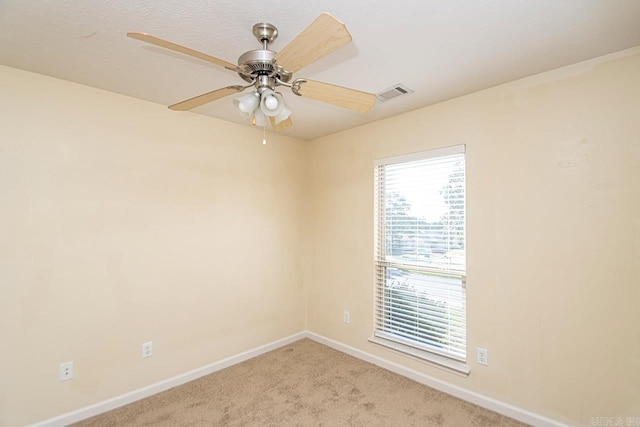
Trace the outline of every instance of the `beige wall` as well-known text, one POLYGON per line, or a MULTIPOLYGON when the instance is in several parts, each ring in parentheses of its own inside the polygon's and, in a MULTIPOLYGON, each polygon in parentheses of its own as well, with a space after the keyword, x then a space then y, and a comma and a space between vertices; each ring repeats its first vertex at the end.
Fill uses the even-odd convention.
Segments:
POLYGON ((589 424, 591 416, 640 416, 640 78, 640 56, 637 50, 515 82, 307 143, 273 134, 265 148, 259 131, 192 114, 167 111, 165 107, 0 66, 0 379, 0 425, 12 426, 37 421, 113 397, 305 329, 489 397, 571 424, 589 424), (465 379, 383 349, 366 341, 372 334, 373 159, 463 143, 467 145, 468 259, 468 340, 471 374, 465 379), (57 364, 74 359, 77 373, 74 381, 57 382, 57 364), (472 361, 477 345, 489 349, 489 367, 480 367, 472 361), (154 357, 140 359, 142 342, 154 341, 154 357), (351 311, 351 324, 342 323, 343 310, 351 311))
POLYGON ((162 106, 0 66, 0 425, 17 426, 51 417, 128 392, 303 330, 304 312, 301 263, 304 180, 304 145, 295 139, 272 135, 266 147, 261 144, 263 132, 189 113, 175 113, 162 106), (75 379, 59 383, 57 365, 68 360, 75 361, 75 379), (151 340, 155 346, 151 359, 141 359, 141 343, 151 340))
POLYGON ((590 424, 595 416, 640 416, 640 56, 638 49, 620 55, 555 71, 498 87, 313 141, 308 150, 309 190, 308 264, 305 276, 308 289, 308 328, 314 332, 470 390, 570 424, 590 424), (466 143, 467 157, 468 348, 471 374, 465 379, 398 355, 368 342, 373 330, 373 159, 466 143), (489 349, 489 367, 475 364, 475 349, 479 346, 489 349), (351 311, 351 324, 343 324, 343 310, 351 311))

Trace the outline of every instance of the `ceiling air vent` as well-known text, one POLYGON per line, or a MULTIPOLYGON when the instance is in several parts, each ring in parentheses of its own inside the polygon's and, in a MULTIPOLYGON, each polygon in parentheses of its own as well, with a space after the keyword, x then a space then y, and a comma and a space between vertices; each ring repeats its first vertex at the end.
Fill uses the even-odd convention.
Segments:
POLYGON ((381 102, 387 101, 394 98, 404 95, 408 95, 414 91, 401 84, 397 84, 377 94, 377 100, 381 102))

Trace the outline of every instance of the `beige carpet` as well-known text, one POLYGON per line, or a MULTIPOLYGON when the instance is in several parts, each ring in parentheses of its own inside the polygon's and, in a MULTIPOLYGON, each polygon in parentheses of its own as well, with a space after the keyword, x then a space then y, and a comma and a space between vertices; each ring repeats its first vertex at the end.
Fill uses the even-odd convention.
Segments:
POLYGON ((522 426, 525 425, 493 412, 455 398, 307 339, 305 339, 167 391, 81 422, 77 426, 353 426, 522 426))

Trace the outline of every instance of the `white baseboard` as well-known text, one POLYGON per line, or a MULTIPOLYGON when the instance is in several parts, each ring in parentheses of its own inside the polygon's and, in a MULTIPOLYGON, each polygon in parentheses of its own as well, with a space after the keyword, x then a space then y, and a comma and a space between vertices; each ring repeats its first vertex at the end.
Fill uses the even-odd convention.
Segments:
POLYGON ((276 349, 304 338, 308 335, 304 332, 300 332, 290 336, 244 352, 176 376, 102 402, 97 403, 32 425, 32 427, 63 427, 69 424, 74 423, 117 408, 194 380, 276 349))
POLYGON ((556 421, 511 405, 445 382, 374 355, 330 339, 309 331, 303 331, 284 338, 202 367, 124 394, 32 425, 32 427, 62 427, 117 408, 194 380, 276 349, 301 339, 307 338, 388 370, 445 393, 528 424, 547 427, 559 427, 565 425, 556 421))
POLYGON ((362 360, 403 376, 430 387, 479 406, 528 424, 543 427, 565 427, 566 425, 556 421, 517 407, 448 383, 363 351, 330 339, 306 330, 305 336, 310 339, 362 360))

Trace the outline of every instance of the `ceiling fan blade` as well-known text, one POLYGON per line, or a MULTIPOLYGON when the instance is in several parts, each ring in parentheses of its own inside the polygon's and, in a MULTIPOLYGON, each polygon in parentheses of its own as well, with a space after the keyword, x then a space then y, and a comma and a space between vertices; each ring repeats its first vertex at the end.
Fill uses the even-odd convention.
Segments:
POLYGON ((375 105, 377 97, 373 94, 331 84, 305 79, 294 83, 300 86, 293 91, 298 95, 360 112, 365 112, 371 109, 375 105))
POLYGON ((178 111, 187 111, 229 95, 243 91, 246 87, 234 85, 215 90, 189 99, 172 105, 167 108, 178 111))
POLYGON ((275 56, 277 63, 289 72, 294 73, 310 64, 350 43, 352 39, 350 34, 346 28, 345 24, 335 18, 328 13, 324 12, 293 40, 279 52, 275 56))
POLYGON ((238 67, 236 65, 204 53, 194 50, 160 38, 144 33, 128 32, 126 36, 148 43, 201 59, 202 60, 206 61, 231 70, 236 72, 238 67))
POLYGON ((281 121, 280 123, 276 124, 275 117, 269 117, 270 123, 273 130, 278 131, 283 131, 288 129, 293 126, 293 123, 290 117, 286 119, 281 121))

